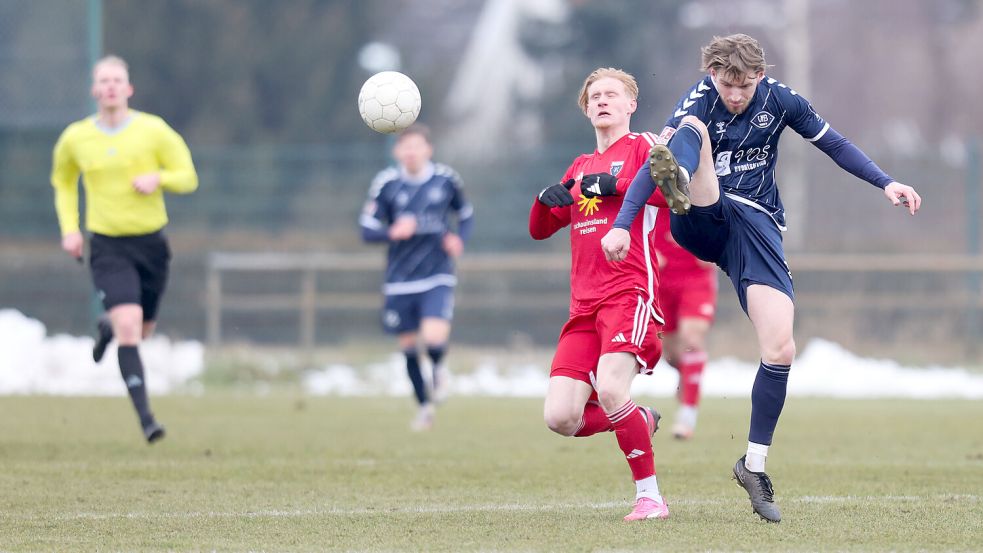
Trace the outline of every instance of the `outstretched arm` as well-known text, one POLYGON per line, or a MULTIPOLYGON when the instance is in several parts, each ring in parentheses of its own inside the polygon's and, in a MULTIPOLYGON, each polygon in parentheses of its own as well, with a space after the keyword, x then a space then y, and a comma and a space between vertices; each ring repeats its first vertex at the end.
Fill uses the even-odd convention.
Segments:
POLYGON ((859 148, 832 128, 828 128, 814 144, 831 158, 841 167, 852 174, 884 190, 885 195, 895 206, 904 205, 913 216, 920 207, 920 197, 912 187, 895 181, 882 170, 859 148))

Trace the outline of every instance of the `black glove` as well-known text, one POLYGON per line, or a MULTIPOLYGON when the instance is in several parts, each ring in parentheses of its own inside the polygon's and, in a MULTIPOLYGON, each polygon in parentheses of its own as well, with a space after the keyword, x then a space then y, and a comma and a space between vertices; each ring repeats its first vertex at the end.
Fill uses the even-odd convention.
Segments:
POLYGON ((591 198, 599 196, 610 196, 617 195, 617 177, 607 173, 598 173, 586 175, 582 178, 581 191, 584 197, 591 198))
POLYGON ((566 181, 549 186, 542 190, 538 196, 538 200, 545 205, 551 207, 563 207, 571 205, 575 202, 569 190, 575 185, 575 179, 570 179, 566 181))

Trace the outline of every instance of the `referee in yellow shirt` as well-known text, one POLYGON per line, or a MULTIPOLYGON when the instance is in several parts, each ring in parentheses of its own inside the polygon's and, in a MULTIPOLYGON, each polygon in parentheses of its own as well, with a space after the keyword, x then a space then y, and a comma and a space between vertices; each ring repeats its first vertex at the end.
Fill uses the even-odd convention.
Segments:
POLYGON ((117 338, 119 366, 146 438, 151 444, 164 436, 164 429, 155 419, 149 407, 142 362, 137 348, 141 340, 153 333, 159 304, 167 283, 170 251, 162 229, 168 222, 163 193, 191 194, 197 187, 198 181, 189 150, 183 139, 159 117, 129 109, 128 102, 133 93, 125 61, 114 55, 98 60, 93 69, 92 93, 98 108, 95 115, 68 125, 54 147, 51 179, 62 237, 62 249, 72 256, 81 259, 84 239, 79 226, 78 179, 82 176, 86 199, 85 228, 91 233, 90 266, 95 287, 108 313, 111 328, 102 328, 94 356, 98 360, 113 335, 117 338))

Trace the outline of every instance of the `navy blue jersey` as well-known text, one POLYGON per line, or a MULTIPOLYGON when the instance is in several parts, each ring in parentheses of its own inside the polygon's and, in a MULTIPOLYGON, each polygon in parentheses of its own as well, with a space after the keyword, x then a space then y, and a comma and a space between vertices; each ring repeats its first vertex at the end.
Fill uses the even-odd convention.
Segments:
POLYGON ((809 102, 787 86, 772 78, 764 78, 758 84, 753 98, 745 111, 737 115, 729 113, 708 75, 679 101, 662 134, 663 138, 668 139, 683 117, 689 114, 697 117, 706 125, 711 141, 711 150, 715 165, 715 170, 724 193, 733 199, 768 213, 781 230, 785 230, 785 216, 775 176, 779 139, 782 132, 788 126, 810 142, 818 141, 829 129, 829 125, 812 107, 809 102))
POLYGON ((359 221, 365 238, 369 241, 389 241, 387 265, 383 292, 388 295, 414 294, 423 292, 438 286, 454 286, 456 281, 452 259, 443 249, 443 238, 450 230, 449 214, 455 213, 464 239, 463 226, 470 221, 474 209, 463 194, 459 176, 447 165, 431 164, 418 179, 410 179, 397 168, 388 168, 380 172, 373 181, 366 204, 359 221), (410 214, 417 219, 416 233, 408 240, 390 241, 386 233, 389 226, 400 217, 410 214))

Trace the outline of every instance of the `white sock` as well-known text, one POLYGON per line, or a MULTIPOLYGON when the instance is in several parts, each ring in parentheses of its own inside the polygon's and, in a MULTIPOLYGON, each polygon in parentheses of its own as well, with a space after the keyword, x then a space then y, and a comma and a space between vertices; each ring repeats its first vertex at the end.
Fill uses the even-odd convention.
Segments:
POLYGON ((764 472, 766 459, 768 452, 769 446, 752 442, 749 441, 747 451, 745 462, 745 466, 749 471, 756 472, 764 472))
POLYGON ((685 182, 690 182, 691 178, 690 174, 686 168, 679 165, 678 168, 679 172, 683 174, 685 182))
POLYGON ((662 501, 657 482, 656 475, 651 476, 640 480, 635 481, 636 485, 636 499, 646 497, 658 501, 662 501))
POLYGON ((695 429, 698 416, 698 407, 686 405, 681 405, 677 412, 676 421, 681 424, 691 429, 695 429))

